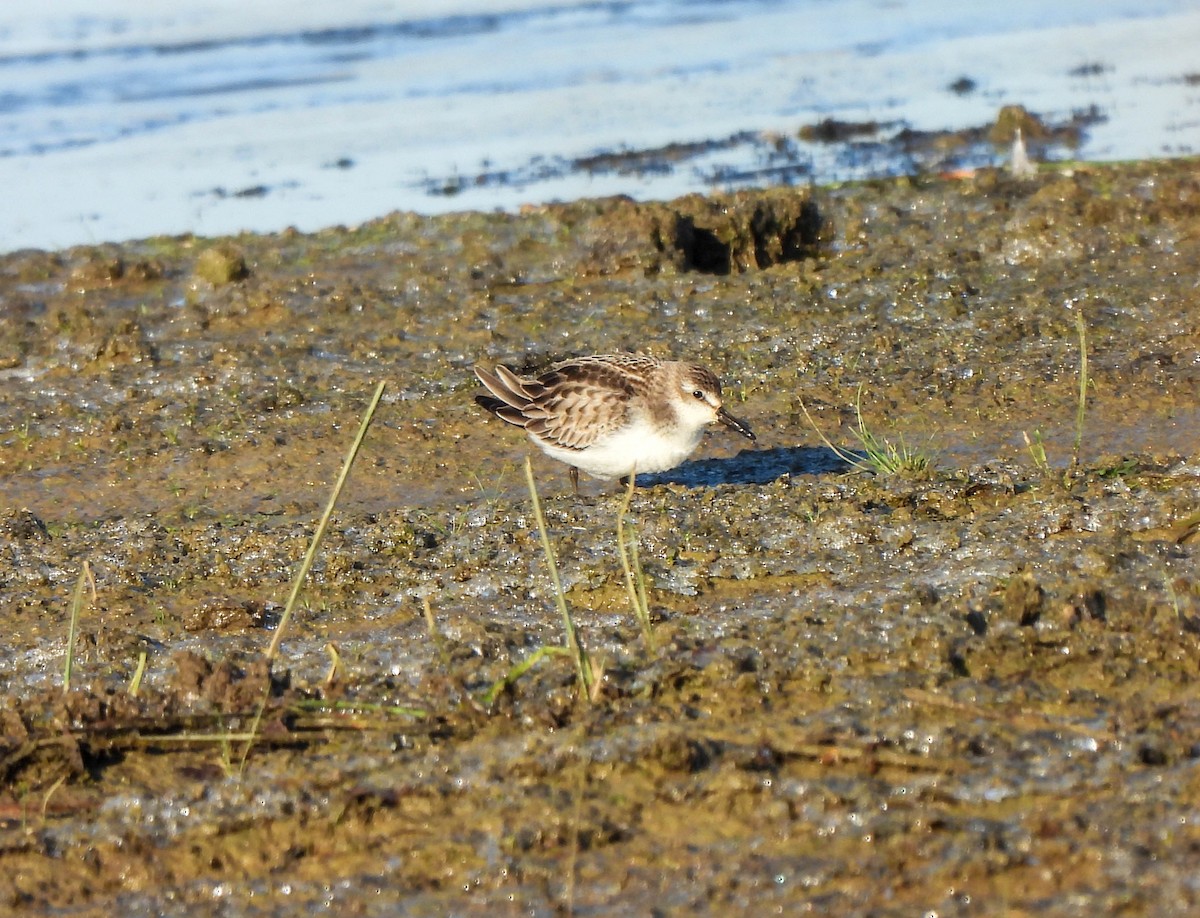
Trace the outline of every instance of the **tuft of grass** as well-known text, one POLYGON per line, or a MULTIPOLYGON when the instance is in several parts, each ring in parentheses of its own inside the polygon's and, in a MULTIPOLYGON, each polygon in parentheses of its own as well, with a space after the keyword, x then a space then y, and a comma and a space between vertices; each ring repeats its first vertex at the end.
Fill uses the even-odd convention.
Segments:
POLYGON ((640 626, 647 649, 654 651, 654 637, 647 597, 645 577, 640 564, 637 528, 630 522, 628 529, 629 534, 627 539, 625 526, 635 487, 635 474, 630 474, 627 492, 618 511, 616 523, 617 546, 624 574, 626 587, 634 614, 640 626))
POLYGON ((857 391, 855 405, 856 424, 849 431, 860 443, 861 450, 852 452, 836 447, 818 427, 801 398, 800 406, 806 418, 823 443, 840 459, 856 470, 882 476, 906 475, 913 476, 924 474, 932 469, 933 461, 928 453, 907 446, 902 437, 895 443, 879 436, 867 426, 861 412, 861 399, 863 387, 860 383, 857 391))
POLYGON ((594 701, 598 687, 598 674, 579 638, 577 630, 566 601, 535 482, 530 457, 525 458, 525 475, 532 502, 534 514, 555 593, 556 602, 562 618, 565 638, 565 648, 574 663, 582 696, 594 701))

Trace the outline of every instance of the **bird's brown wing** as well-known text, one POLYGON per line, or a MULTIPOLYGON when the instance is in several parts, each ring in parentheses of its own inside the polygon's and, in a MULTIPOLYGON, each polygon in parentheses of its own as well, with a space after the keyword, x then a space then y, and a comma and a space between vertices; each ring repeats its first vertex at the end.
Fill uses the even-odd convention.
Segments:
POLYGON ((505 367, 497 366, 494 374, 476 366, 475 374, 493 396, 476 396, 476 402, 509 423, 523 427, 531 434, 552 445, 573 450, 585 449, 626 422, 630 392, 628 380, 623 373, 602 361, 581 360, 561 364, 536 379, 522 379, 505 367))
POLYGON ((530 432, 552 444, 569 449, 585 449, 626 424, 630 408, 630 398, 634 395, 628 376, 604 360, 583 359, 561 364, 541 376, 538 381, 546 395, 539 404, 540 416, 531 420, 527 427, 530 432))

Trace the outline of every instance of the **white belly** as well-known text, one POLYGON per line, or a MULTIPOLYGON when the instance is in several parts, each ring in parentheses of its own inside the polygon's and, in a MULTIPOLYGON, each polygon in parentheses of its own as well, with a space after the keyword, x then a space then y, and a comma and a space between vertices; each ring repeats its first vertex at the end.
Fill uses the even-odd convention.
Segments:
POLYGON ((692 430, 677 427, 665 432, 644 420, 583 450, 569 450, 547 444, 532 436, 531 440, 549 456, 580 469, 595 477, 608 479, 627 476, 636 473, 648 473, 664 471, 680 464, 696 449, 703 432, 703 426, 692 430))

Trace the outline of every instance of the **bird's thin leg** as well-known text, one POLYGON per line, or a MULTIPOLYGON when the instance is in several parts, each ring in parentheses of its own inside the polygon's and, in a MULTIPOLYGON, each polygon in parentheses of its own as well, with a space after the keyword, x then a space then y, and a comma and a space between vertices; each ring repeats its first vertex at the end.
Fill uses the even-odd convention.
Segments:
POLYGON ((579 472, 578 468, 574 466, 570 466, 570 478, 572 483, 575 496, 579 496, 579 472))

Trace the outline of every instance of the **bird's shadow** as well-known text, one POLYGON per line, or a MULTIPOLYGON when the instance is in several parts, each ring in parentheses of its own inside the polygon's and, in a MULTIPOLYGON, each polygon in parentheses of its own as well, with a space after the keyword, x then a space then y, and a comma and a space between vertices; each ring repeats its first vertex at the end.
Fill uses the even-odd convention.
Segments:
POLYGON ((710 487, 721 484, 765 484, 787 475, 812 475, 844 471, 850 468, 849 463, 828 447, 775 447, 766 449, 745 449, 733 457, 688 461, 666 472, 638 475, 637 485, 679 484, 690 487, 710 487))

